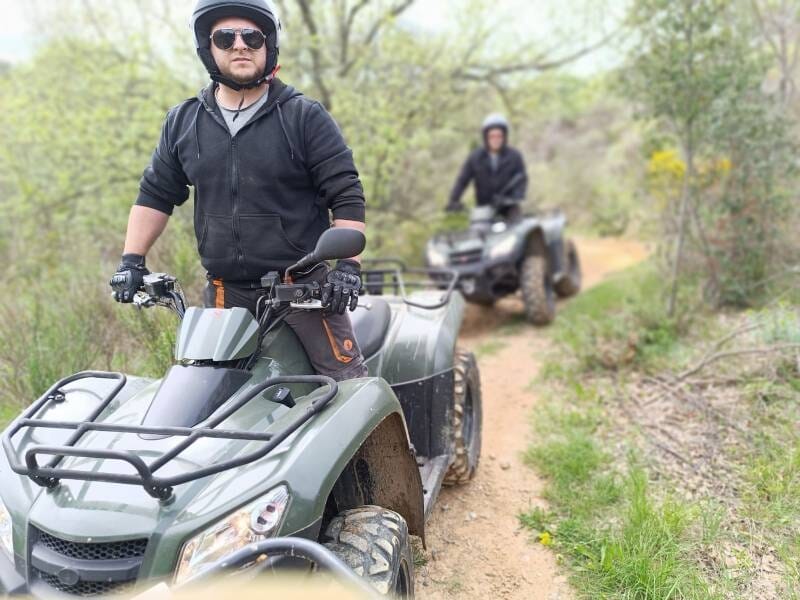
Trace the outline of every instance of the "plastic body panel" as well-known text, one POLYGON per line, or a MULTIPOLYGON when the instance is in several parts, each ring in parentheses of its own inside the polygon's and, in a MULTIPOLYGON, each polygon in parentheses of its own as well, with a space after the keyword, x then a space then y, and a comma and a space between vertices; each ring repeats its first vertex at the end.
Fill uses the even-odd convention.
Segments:
MULTIPOLYGON (((432 310, 409 306, 400 299, 392 296, 381 296, 391 304, 392 320, 381 348, 376 354, 369 358, 367 363, 370 375, 384 378, 393 387, 399 385, 422 380, 452 369, 456 343, 463 318, 465 305, 463 296, 455 292, 446 306, 432 310)), ((415 292, 410 296, 414 301, 434 303, 442 295, 438 292, 415 292)), ((364 301, 370 301, 367 294, 364 301)))
POLYGON ((249 357, 257 348, 258 324, 250 312, 243 308, 235 308, 226 310, 192 307, 187 309, 179 329, 174 358, 179 361, 192 360, 212 360, 219 363, 249 357))

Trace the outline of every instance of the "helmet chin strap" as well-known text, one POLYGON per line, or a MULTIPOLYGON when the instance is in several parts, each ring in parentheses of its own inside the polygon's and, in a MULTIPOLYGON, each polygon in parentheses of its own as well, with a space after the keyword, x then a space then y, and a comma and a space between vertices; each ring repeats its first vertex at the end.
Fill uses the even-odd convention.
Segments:
POLYGON ((271 83, 277 74, 281 67, 278 64, 271 73, 262 76, 255 80, 244 83, 237 82, 223 75, 219 72, 213 73, 210 76, 212 80, 236 91, 251 89, 258 87, 264 83, 271 83))
POLYGON ((237 91, 256 88, 266 82, 271 81, 272 77, 264 76, 246 83, 241 83, 224 76, 220 73, 215 73, 210 76, 213 81, 237 91))

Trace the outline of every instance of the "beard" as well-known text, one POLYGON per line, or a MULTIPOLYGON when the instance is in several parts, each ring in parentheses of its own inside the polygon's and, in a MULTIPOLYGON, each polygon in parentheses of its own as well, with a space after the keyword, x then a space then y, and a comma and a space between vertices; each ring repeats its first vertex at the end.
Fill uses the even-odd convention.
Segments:
POLYGON ((263 72, 263 69, 259 70, 255 65, 251 66, 249 64, 247 69, 241 69, 233 70, 229 68, 222 70, 223 75, 236 82, 241 84, 245 84, 258 79, 263 72))
POLYGON ((254 60, 253 55, 240 55, 231 58, 224 66, 220 66, 221 73, 226 77, 240 84, 246 84, 259 78, 263 75, 266 64, 265 61, 254 60), (247 56, 251 62, 241 63, 233 62, 237 58, 242 58, 247 56))

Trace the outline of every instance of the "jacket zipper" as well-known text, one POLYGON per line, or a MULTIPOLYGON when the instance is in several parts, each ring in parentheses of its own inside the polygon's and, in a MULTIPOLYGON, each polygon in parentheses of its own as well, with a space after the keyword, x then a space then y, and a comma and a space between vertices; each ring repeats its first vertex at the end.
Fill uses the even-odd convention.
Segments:
MULTIPOLYGON (((240 239, 238 211, 239 213, 238 198, 238 182, 237 151, 235 137, 231 135, 226 123, 221 119, 214 112, 201 95, 200 100, 211 117, 224 128, 230 137, 231 141, 231 173, 232 227, 237 263, 242 271, 242 275, 245 276, 245 258, 240 239)), ((266 109, 253 117, 242 129, 271 113, 277 104, 277 101, 269 104, 266 109)))
POLYGON ((235 137, 231 136, 231 143, 232 171, 231 185, 232 203, 232 225, 237 261, 244 274, 245 267, 244 260, 244 254, 241 245, 239 230, 239 223, 238 214, 239 210, 238 195, 238 179, 237 156, 237 150, 235 137))

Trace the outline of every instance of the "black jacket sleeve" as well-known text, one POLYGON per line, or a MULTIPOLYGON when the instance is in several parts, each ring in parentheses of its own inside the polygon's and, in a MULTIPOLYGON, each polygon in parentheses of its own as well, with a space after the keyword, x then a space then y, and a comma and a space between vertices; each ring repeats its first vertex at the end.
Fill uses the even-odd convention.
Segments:
POLYGON ((473 179, 475 175, 473 164, 473 156, 471 153, 462 167, 451 192, 448 205, 451 206, 456 206, 460 204, 461 198, 465 190, 473 179))
POLYGON ((514 169, 515 175, 520 172, 522 176, 512 189, 509 195, 511 198, 519 200, 524 200, 526 196, 529 181, 526 168, 522 154, 516 150, 515 155, 516 168, 514 169))
POLYGON ((141 179, 139 195, 135 204, 155 209, 170 215, 175 207, 184 203, 189 197, 189 182, 175 153, 170 137, 170 128, 172 115, 170 111, 167 116, 163 125, 160 140, 152 156, 150 165, 146 168, 141 179))
POLYGON ((306 118, 304 126, 305 158, 313 183, 318 191, 319 197, 326 200, 334 218, 365 222, 365 200, 363 188, 353 158, 352 150, 346 145, 340 129, 332 117, 319 103, 315 103, 306 118))

